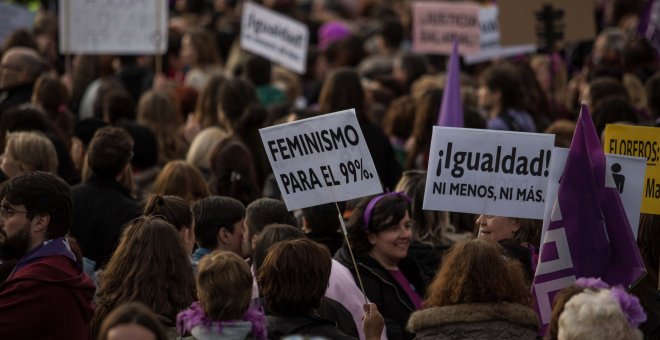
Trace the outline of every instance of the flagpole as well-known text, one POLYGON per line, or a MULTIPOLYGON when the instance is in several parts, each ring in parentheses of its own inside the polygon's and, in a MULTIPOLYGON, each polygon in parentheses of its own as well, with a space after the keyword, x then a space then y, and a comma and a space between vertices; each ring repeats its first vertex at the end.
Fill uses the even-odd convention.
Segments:
POLYGON ((356 272, 357 279, 365 301, 365 305, 369 303, 366 295, 357 264, 347 235, 347 231, 343 217, 340 209, 336 200, 335 201, 335 205, 338 213, 338 217, 340 222, 347 247, 349 251, 352 262, 356 272))

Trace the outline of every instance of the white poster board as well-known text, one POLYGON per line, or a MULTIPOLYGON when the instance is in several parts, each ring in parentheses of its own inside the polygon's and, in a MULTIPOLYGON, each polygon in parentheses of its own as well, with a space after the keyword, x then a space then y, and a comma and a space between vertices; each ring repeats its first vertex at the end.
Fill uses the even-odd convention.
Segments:
POLYGON ((251 2, 244 4, 241 25, 241 35, 240 40, 241 48, 270 60, 299 74, 305 74, 309 35, 309 31, 306 25, 283 15, 251 2))
MULTIPOLYGON (((644 177, 646 169, 646 158, 627 156, 612 154, 606 154, 606 186, 610 187, 617 188, 620 193, 621 199, 623 205, 634 236, 637 238, 644 185, 644 177)), ((550 175, 548 179, 548 184, 541 240, 543 240, 549 223, 554 203, 558 194, 559 182, 564 169, 569 150, 564 148, 554 148, 550 168, 550 175)))
POLYGON ((367 145, 357 120, 354 109, 350 109, 307 119, 265 128, 259 130, 262 141, 284 200, 289 210, 299 209, 311 206, 363 197, 383 192, 382 187, 367 145))
POLYGON ((4 3, 0 3, 0 45, 4 45, 6 38, 14 31, 20 29, 31 29, 33 25, 35 14, 29 11, 25 8, 21 6, 4 3))
POLYGON ((60 53, 98 54, 164 54, 167 48, 167 33, 168 5, 165 0, 96 1, 84 0, 62 0, 60 4, 59 26, 60 32, 60 53))
POLYGON ((543 216, 550 162, 554 141, 554 135, 517 132, 439 127, 434 125, 431 143, 423 209, 428 210, 451 211, 502 216, 539 219, 543 216))

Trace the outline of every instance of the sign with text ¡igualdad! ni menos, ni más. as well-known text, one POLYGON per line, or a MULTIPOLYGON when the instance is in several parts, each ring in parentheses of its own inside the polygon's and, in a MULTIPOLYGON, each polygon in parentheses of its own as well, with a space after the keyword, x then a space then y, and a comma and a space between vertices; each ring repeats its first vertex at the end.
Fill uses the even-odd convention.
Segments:
POLYGON ((280 190, 288 209, 293 210, 328 203, 353 199, 382 192, 382 187, 365 139, 358 123, 354 110, 351 109, 265 128, 259 130, 264 147, 280 190))
POLYGON ((240 42, 241 48, 265 58, 299 74, 304 74, 306 69, 308 45, 309 41, 309 31, 306 25, 291 18, 251 2, 246 2, 243 8, 240 42))
POLYGON ((555 135, 530 133, 473 129, 449 128, 434 126, 432 136, 423 208, 429 210, 450 211, 513 217, 541 219, 543 215, 550 163, 555 135))

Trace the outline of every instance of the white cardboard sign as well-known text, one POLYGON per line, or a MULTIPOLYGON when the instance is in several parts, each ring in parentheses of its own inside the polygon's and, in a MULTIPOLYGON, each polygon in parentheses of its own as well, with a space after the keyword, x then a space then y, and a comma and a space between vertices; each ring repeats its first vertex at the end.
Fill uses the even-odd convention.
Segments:
MULTIPOLYGON (((612 154, 606 154, 606 186, 610 187, 617 188, 620 193, 621 199, 634 236, 637 238, 639 223, 646 167, 646 158, 627 156, 612 154)), ((551 161, 544 215, 541 240, 545 238, 545 233, 550 222, 550 217, 554 203, 558 195, 559 181, 562 176, 569 150, 564 148, 554 148, 551 161)))
POLYGON ((480 40, 481 46, 479 53, 464 56, 465 63, 469 65, 478 63, 498 58, 505 58, 517 55, 536 52, 536 47, 534 44, 520 45, 516 45, 504 47, 500 45, 500 32, 498 16, 498 7, 495 5, 480 8, 479 15, 479 19, 481 30, 480 40))
POLYGON ((434 125, 431 144, 423 208, 428 210, 451 211, 523 218, 541 218, 543 215, 548 177, 550 173, 550 163, 555 135, 502 131, 439 127, 434 125))
POLYGON ((309 35, 309 31, 306 25, 283 15, 251 2, 246 2, 243 8, 240 43, 242 48, 272 61, 299 74, 304 74, 306 69, 306 63, 309 35))
POLYGON ((382 187, 367 145, 353 109, 350 109, 284 124, 260 129, 261 138, 282 195, 289 211, 306 207, 367 196, 382 192, 382 187))
POLYGON ((66 0, 60 2, 59 26, 60 32, 60 53, 111 54, 164 54, 167 48, 167 32, 168 6, 166 0, 116 0, 112 1, 66 0))

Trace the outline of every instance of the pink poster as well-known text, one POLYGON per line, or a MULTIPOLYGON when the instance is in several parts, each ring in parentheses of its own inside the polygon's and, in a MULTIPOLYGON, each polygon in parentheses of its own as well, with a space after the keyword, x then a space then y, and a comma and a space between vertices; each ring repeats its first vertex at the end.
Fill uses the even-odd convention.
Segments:
POLYGON ((475 3, 424 2, 413 2, 413 51, 419 53, 441 54, 450 55, 452 47, 452 37, 456 37, 459 44, 459 54, 464 55, 480 53, 480 23, 479 16, 480 6, 475 3))

